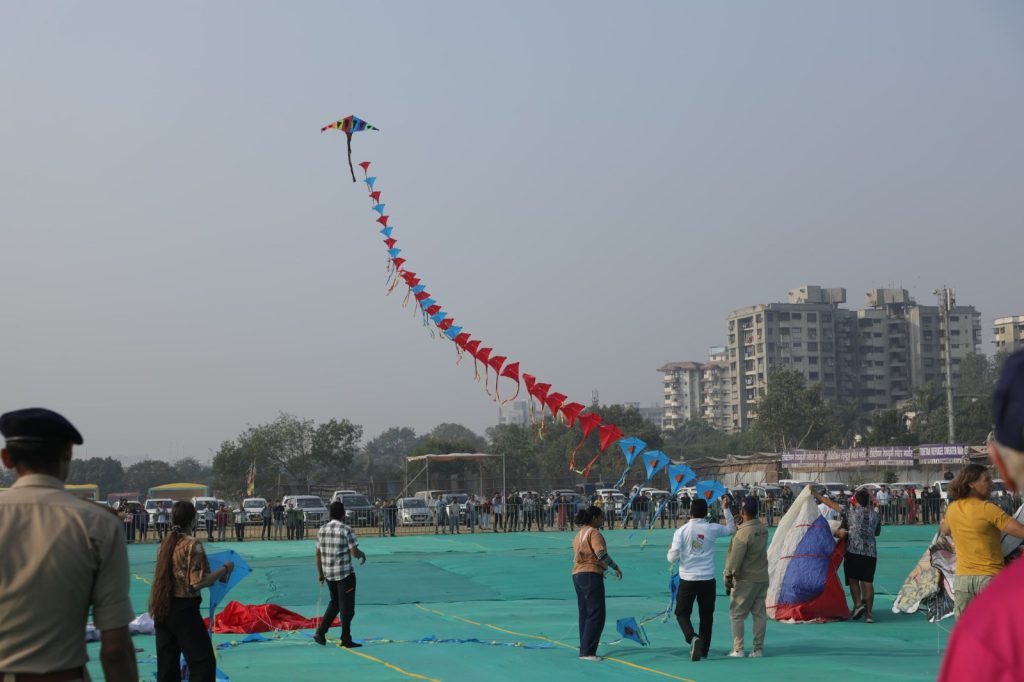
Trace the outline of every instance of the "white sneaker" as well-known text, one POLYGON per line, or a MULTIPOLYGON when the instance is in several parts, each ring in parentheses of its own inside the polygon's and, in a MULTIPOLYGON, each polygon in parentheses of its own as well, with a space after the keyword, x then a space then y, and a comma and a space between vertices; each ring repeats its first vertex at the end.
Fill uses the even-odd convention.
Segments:
POLYGON ((743 650, 732 650, 728 655, 728 657, 733 658, 742 658, 746 656, 743 650))
POLYGON ((763 650, 760 650, 754 649, 749 656, 749 657, 754 658, 759 658, 763 657, 763 650))
POLYGON ((599 662, 604 659, 600 656, 593 655, 591 656, 580 656, 579 658, 580 660, 589 661, 599 662))

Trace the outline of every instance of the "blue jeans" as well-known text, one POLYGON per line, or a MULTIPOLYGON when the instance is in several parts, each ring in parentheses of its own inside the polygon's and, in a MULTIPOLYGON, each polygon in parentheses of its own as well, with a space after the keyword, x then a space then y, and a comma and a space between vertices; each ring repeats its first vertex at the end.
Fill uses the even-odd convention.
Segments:
POLYGON ((580 642, 580 656, 595 656, 605 622, 605 599, 604 578, 602 574, 590 572, 573 574, 573 582, 578 598, 580 642))

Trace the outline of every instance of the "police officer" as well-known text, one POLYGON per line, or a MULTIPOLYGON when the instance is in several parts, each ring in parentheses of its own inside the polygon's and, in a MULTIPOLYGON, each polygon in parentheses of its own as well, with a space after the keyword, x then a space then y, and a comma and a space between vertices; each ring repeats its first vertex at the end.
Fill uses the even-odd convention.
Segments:
POLYGON ((31 408, 0 414, 0 432, 7 441, 0 453, 4 466, 17 471, 17 482, 0 496, 0 633, 0 679, 44 679, 48 682, 71 682, 89 679, 85 666, 88 659, 83 634, 91 606, 95 626, 101 631, 100 658, 106 680, 139 680, 133 645, 127 627, 135 616, 129 597, 129 573, 125 537, 118 517, 102 507, 66 492, 62 487, 69 471, 73 445, 81 445, 84 439, 65 417, 44 408, 31 408))

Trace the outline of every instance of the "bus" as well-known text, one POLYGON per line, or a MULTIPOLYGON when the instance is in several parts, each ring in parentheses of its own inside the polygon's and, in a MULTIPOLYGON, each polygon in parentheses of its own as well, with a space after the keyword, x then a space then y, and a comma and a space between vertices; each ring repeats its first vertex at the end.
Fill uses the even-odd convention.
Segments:
POLYGON ((177 500, 190 500, 195 497, 208 497, 211 495, 209 486, 203 484, 187 483, 170 483, 159 486, 153 487, 148 490, 147 498, 155 498, 177 500))
POLYGON ((65 484, 64 489, 77 497, 95 502, 99 502, 100 498, 99 490, 99 486, 95 484, 65 484))

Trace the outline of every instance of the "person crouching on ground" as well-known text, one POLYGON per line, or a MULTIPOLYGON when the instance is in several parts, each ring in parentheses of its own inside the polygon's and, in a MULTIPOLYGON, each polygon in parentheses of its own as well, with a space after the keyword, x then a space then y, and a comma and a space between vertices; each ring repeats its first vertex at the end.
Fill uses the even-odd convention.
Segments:
POLYGON ((728 655, 735 658, 744 656, 744 622, 748 614, 753 616, 753 646, 750 658, 762 657, 767 624, 766 599, 769 580, 767 562, 768 530, 758 516, 758 498, 749 496, 744 499, 740 509, 742 522, 730 543, 724 573, 725 592, 730 595, 730 614, 733 636, 733 651, 728 655))
MULTIPOLYGON (((1024 664, 1024 620, 1020 616, 1020 606, 1024 599, 1024 561, 1016 560, 999 574, 963 614, 954 627, 938 682, 951 682, 963 680, 1019 680, 1024 664)), ((1024 351, 1018 351, 1007 359, 993 395, 994 434, 988 439, 989 457, 1001 473, 1009 492, 1024 491, 1024 351)))
POLYGON ((359 547, 355 531, 345 523, 345 507, 341 501, 335 500, 329 507, 330 521, 318 529, 315 554, 319 583, 327 583, 330 595, 330 600, 313 638, 316 644, 326 645, 326 635, 336 616, 340 615, 342 632, 341 645, 347 648, 356 648, 362 645, 353 641, 351 635, 351 623, 354 617, 356 592, 356 577, 351 559, 353 555, 360 560, 360 565, 365 564, 366 557, 359 547))
POLYGON ((680 585, 677 592, 676 617, 687 643, 691 648, 691 661, 697 661, 708 656, 711 640, 716 592, 714 553, 714 543, 717 538, 735 533, 736 525, 730 510, 732 496, 726 495, 722 497, 722 508, 726 521, 726 525, 708 522, 706 518, 708 509, 707 501, 699 498, 692 502, 690 511, 691 519, 675 532, 667 556, 669 563, 679 562, 680 585), (695 599, 699 610, 699 636, 694 630, 691 617, 695 599))
POLYGON ((605 601, 604 576, 606 569, 611 568, 618 578, 622 579, 622 571, 608 554, 605 540, 600 531, 604 523, 604 515, 600 508, 592 506, 578 511, 574 521, 580 530, 573 540, 574 563, 572 573, 573 584, 578 598, 580 644, 579 659, 590 661, 601 661, 596 653, 605 622, 605 601))
POLYGON ((155 640, 157 652, 157 682, 176 682, 181 679, 180 658, 183 654, 189 670, 189 679, 198 682, 214 682, 216 674, 216 666, 213 648, 199 609, 201 602, 200 589, 211 585, 218 580, 226 581, 234 568, 233 562, 227 561, 220 569, 211 573, 202 543, 191 535, 196 521, 196 509, 190 501, 176 501, 171 510, 171 529, 158 550, 149 603, 149 612, 155 623, 155 640))

